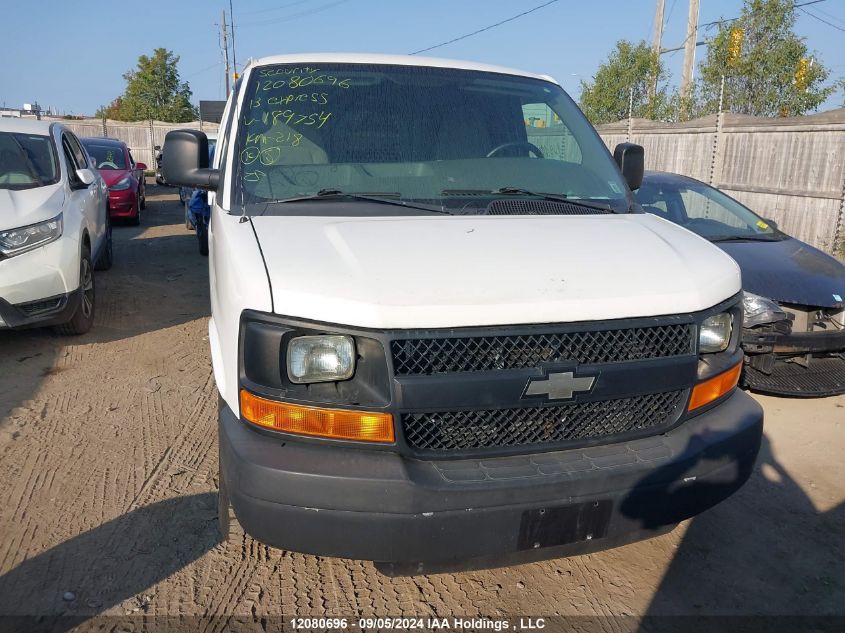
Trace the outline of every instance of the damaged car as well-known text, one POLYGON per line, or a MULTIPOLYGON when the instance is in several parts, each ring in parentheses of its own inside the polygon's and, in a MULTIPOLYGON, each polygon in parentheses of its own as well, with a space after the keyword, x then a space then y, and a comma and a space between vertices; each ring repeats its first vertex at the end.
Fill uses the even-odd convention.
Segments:
POLYGON ((635 192, 636 199, 645 211, 680 225, 714 243, 733 258, 741 268, 744 312, 742 338, 745 359, 742 386, 764 393, 802 397, 818 397, 845 393, 845 265, 833 257, 779 230, 774 221, 763 218, 719 190, 689 177, 663 172, 646 172, 641 188, 635 192))

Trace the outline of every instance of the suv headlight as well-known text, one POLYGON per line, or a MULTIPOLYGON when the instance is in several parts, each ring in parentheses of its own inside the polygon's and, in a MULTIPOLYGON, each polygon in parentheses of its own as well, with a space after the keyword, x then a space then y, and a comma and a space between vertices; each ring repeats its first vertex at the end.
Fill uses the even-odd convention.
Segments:
POLYGON ((786 313, 782 310, 778 304, 771 300, 755 294, 744 292, 742 301, 744 314, 743 321, 744 327, 748 328, 785 319, 787 318, 786 313))
POLYGON ((291 339, 287 348, 287 371, 291 382, 298 384, 346 380, 353 376, 355 368, 355 346, 352 337, 340 335, 318 335, 316 336, 302 336, 291 339))
POLYGON ((0 253, 7 257, 11 257, 39 247, 56 240, 61 237, 63 229, 62 214, 49 220, 19 228, 0 231, 0 253))
POLYGON ((131 186, 131 180, 129 176, 127 176, 120 180, 116 183, 109 187, 109 191, 123 191, 129 189, 131 186))
POLYGON ((732 328, 732 315, 728 313, 719 313, 706 318, 701 324, 699 336, 699 349, 700 353, 712 353, 724 351, 727 348, 731 338, 732 328))

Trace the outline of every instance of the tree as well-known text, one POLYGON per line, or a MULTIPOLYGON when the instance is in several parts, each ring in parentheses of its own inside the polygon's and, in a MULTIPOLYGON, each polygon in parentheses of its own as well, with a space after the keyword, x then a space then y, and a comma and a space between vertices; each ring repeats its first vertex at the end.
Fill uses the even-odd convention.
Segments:
POLYGON ((122 75, 127 83, 124 94, 116 99, 108 106, 99 109, 96 115, 123 121, 134 121, 152 118, 158 120, 172 122, 184 122, 196 119, 197 111, 190 101, 192 93, 187 83, 180 82, 177 66, 180 58, 164 48, 156 48, 151 58, 143 54, 139 58, 137 68, 122 75))
POLYGON ((591 122, 597 124, 617 121, 628 117, 630 92, 633 87, 633 116, 638 118, 659 119, 669 118, 673 111, 672 103, 673 97, 668 94, 667 82, 668 74, 659 58, 644 41, 634 44, 625 40, 619 40, 605 63, 599 67, 591 82, 581 81, 580 106, 591 122), (654 95, 650 95, 653 81, 657 87, 654 95))
POLYGON ((814 54, 809 53, 804 39, 792 32, 797 18, 793 0, 745 0, 741 15, 736 21, 720 21, 717 34, 709 44, 705 58, 699 67, 697 112, 702 113, 717 112, 722 76, 725 75, 725 92, 723 108, 732 112, 760 116, 797 116, 816 109, 835 91, 835 86, 823 86, 830 73, 814 54))

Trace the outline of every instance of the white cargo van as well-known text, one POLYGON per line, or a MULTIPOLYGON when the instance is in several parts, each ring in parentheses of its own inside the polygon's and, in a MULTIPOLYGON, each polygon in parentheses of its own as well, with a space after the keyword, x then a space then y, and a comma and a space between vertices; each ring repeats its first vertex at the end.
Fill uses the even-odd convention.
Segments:
POLYGON ((221 528, 228 533, 229 504, 245 531, 267 544, 296 551, 414 565, 475 561, 499 563, 606 547, 655 534, 719 502, 739 488, 750 475, 762 435, 762 411, 736 384, 743 356, 737 344, 741 320, 739 271, 731 259, 707 241, 639 209, 630 193, 642 181, 643 148, 623 143, 612 157, 594 130, 556 81, 546 76, 479 64, 417 57, 347 54, 305 54, 263 58, 250 64, 228 100, 212 167, 208 165, 207 139, 199 130, 168 133, 163 171, 168 182, 212 190, 210 231, 211 351, 219 394, 221 528))

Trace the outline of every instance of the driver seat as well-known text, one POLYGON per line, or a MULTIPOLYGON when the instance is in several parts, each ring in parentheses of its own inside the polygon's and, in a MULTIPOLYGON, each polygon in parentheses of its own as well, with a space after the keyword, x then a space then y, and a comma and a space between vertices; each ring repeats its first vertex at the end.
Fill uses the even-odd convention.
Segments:
POLYGON ((477 158, 483 158, 495 147, 486 123, 477 115, 473 116, 460 116, 455 112, 445 113, 438 130, 435 146, 435 160, 447 160, 477 158))

